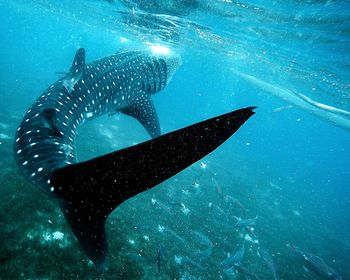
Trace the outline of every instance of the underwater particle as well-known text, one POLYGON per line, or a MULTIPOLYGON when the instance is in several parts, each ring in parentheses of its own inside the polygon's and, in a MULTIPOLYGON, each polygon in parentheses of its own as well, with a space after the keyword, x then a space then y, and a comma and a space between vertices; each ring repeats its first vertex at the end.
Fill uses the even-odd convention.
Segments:
POLYGON ((30 232, 28 232, 26 236, 29 240, 32 240, 34 237, 32 233, 30 232))
POLYGON ((135 241, 133 239, 129 239, 128 242, 129 244, 134 245, 135 245, 135 241))
POLYGON ((62 232, 58 231, 57 231, 52 234, 52 238, 55 240, 62 240, 64 236, 64 234, 62 232))
POLYGON ((186 207, 182 202, 181 205, 182 207, 181 210, 186 216, 192 211, 190 209, 186 207))
POLYGON ((162 233, 166 232, 165 231, 165 227, 160 225, 158 225, 157 230, 162 233))
POLYGON ((225 274, 230 278, 236 278, 236 271, 234 266, 232 267, 231 267, 227 269, 224 270, 225 274))
POLYGON ((175 255, 174 258, 175 263, 179 265, 183 264, 182 263, 182 259, 183 259, 181 256, 175 255))
POLYGON ((207 168, 207 164, 203 162, 200 162, 200 168, 205 169, 207 168))
POLYGON ((149 236, 145 235, 143 235, 143 239, 146 241, 149 241, 150 240, 149 236))
POLYGON ((120 43, 128 43, 130 40, 124 37, 120 37, 119 39, 120 43))
POLYGON ((293 210, 293 214, 297 216, 301 216, 301 213, 297 210, 293 210))
POLYGON ((181 190, 182 194, 186 195, 187 196, 191 193, 187 190, 181 190))
POLYGON ((249 234, 245 234, 244 239, 245 240, 252 243, 257 244, 259 244, 259 240, 255 239, 252 238, 249 234))
POLYGON ((157 200, 153 198, 151 200, 152 205, 155 205, 157 202, 157 200))
POLYGON ((48 232, 44 232, 46 233, 43 233, 42 237, 44 241, 49 242, 51 241, 52 237, 50 233, 48 232))
POLYGON ((2 133, 0 133, 0 139, 7 140, 7 139, 11 139, 11 137, 6 134, 2 133))

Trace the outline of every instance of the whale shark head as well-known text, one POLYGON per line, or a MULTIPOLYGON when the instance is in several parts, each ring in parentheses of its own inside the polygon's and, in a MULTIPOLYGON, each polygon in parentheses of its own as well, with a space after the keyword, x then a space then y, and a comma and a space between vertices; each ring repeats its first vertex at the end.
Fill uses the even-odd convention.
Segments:
POLYGON ((172 79, 175 73, 182 63, 181 56, 173 54, 171 55, 162 55, 164 54, 151 56, 149 60, 144 61, 141 69, 143 80, 143 88, 145 92, 149 94, 153 94, 158 92, 164 88, 172 79))

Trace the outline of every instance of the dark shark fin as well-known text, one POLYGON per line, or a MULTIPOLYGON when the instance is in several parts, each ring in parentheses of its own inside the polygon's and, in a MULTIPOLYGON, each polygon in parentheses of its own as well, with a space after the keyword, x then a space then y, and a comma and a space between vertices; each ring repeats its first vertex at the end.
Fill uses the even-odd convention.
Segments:
POLYGON ((62 134, 58 129, 56 125, 56 110, 52 108, 47 108, 42 111, 39 117, 39 119, 41 123, 41 127, 48 129, 51 133, 52 135, 61 137, 62 135, 62 134))
POLYGON ((79 48, 76 53, 71 67, 69 73, 63 78, 62 83, 63 85, 69 93, 73 90, 75 85, 80 79, 83 73, 85 65, 85 51, 83 48, 79 48))
POLYGON ((82 247, 93 262, 101 269, 105 266, 107 246, 104 224, 107 217, 120 203, 137 194, 153 187, 176 174, 213 151, 239 129, 242 124, 252 116, 254 107, 250 107, 231 112, 184 128, 161 136, 156 138, 88 161, 66 166, 53 172, 51 179, 51 184, 54 188, 54 193, 62 198, 62 207, 66 217, 82 247))
POLYGON ((107 268, 106 259, 108 249, 105 228, 106 216, 101 213, 98 208, 98 204, 103 202, 98 202, 96 201, 88 207, 85 203, 90 203, 86 200, 80 204, 76 199, 65 201, 67 200, 60 200, 60 207, 74 234, 82 246, 83 249, 88 256, 100 271, 103 271, 107 268))
POLYGON ((123 113, 132 117, 136 118, 144 127, 152 138, 157 137, 161 135, 160 126, 157 114, 152 100, 150 96, 144 94, 144 96, 136 98, 136 100, 129 106, 120 110, 123 113))

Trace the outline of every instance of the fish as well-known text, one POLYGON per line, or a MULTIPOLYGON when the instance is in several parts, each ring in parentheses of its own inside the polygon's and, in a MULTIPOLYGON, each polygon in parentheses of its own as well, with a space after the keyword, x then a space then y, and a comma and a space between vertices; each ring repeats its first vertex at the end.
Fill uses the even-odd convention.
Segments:
POLYGON ((187 246, 187 241, 176 233, 175 231, 168 227, 164 227, 164 232, 168 234, 169 235, 170 235, 180 242, 185 246, 187 246))
POLYGON ((226 212, 219 206, 211 202, 210 201, 208 205, 209 207, 209 208, 218 213, 220 215, 218 216, 224 217, 227 222, 228 220, 228 216, 226 212))
POLYGON ((154 198, 152 198, 151 201, 152 205, 157 209, 161 210, 166 213, 170 215, 173 214, 170 208, 166 205, 160 201, 154 198))
POLYGON ((350 130, 350 112, 324 104, 317 102, 306 96, 301 93, 283 87, 274 83, 269 83, 256 77, 249 75, 245 73, 234 70, 234 73, 248 82, 267 93, 269 93, 277 97, 278 97, 294 106, 298 107, 314 115, 319 118, 328 122, 335 126, 339 127, 348 131, 350 130))
POLYGON ((273 279, 275 280, 279 280, 280 278, 276 270, 276 268, 273 260, 271 256, 268 251, 265 250, 261 248, 259 251, 259 253, 262 258, 265 262, 269 268, 273 276, 273 279))
POLYGON ((181 58, 177 56, 154 55, 145 51, 125 51, 89 63, 85 63, 85 49, 79 48, 76 53, 69 74, 50 85, 26 112, 16 132, 14 144, 14 155, 18 168, 27 179, 45 193, 57 201, 62 211, 82 249, 98 270, 103 271, 107 268, 108 247, 105 229, 105 222, 110 213, 121 203, 139 193, 150 189, 181 171, 210 153, 234 134, 254 113, 255 107, 249 107, 226 113, 166 134, 162 135, 156 111, 151 98, 153 94, 161 90, 169 83, 177 69, 181 64, 181 58), (150 136, 151 140, 85 161, 77 162, 74 140, 77 128, 85 122, 112 112, 119 112, 136 118, 145 128, 150 136))
POLYGON ((294 254, 297 255, 303 259, 308 265, 311 269, 320 275, 327 278, 328 279, 338 280, 342 280, 342 276, 325 262, 322 258, 310 252, 307 252, 292 244, 287 244, 287 247, 291 249, 294 254))
POLYGON ((221 199, 225 198, 224 197, 224 196, 223 192, 222 187, 218 182, 215 177, 213 177, 211 178, 213 183, 215 187, 216 192, 221 199))
POLYGON ((131 252, 127 253, 126 255, 128 258, 136 263, 146 263, 147 261, 141 253, 131 252))
POLYGON ((163 246, 161 244, 157 246, 157 273, 160 273, 161 271, 162 266, 163 266, 164 250, 163 246))
POLYGON ((214 246, 212 242, 207 236, 200 232, 199 231, 191 230, 191 234, 195 237, 196 241, 202 246, 207 247, 204 249, 197 249, 194 254, 197 257, 201 260, 203 260, 208 258, 211 256, 212 252, 214 246))
POLYGON ((198 231, 192 230, 190 231, 192 234, 201 245, 204 246, 208 247, 212 247, 214 246, 212 242, 207 236, 200 232, 198 231))
POLYGON ((225 195, 224 197, 224 201, 228 203, 234 204, 235 205, 242 209, 245 209, 244 205, 237 199, 229 195, 225 195))
POLYGON ((242 247, 237 251, 226 258, 221 264, 222 268, 225 270, 230 269, 228 268, 234 267, 236 268, 240 266, 242 262, 243 257, 245 252, 245 242, 243 242, 242 247))
POLYGON ((237 229, 242 228, 251 227, 255 225, 256 223, 256 221, 258 217, 257 215, 255 218, 243 219, 239 217, 233 216, 237 221, 237 222, 234 227, 237 229))
POLYGON ((200 271, 205 271, 206 269, 206 267, 204 267, 200 264, 196 262, 190 258, 186 256, 176 255, 175 254, 174 259, 176 264, 186 266, 192 268, 194 268, 200 271))
POLYGON ((240 267, 236 267, 236 270, 240 273, 245 276, 245 279, 251 279, 258 280, 260 279, 257 275, 250 271, 249 270, 246 266, 242 265, 238 266, 240 267))

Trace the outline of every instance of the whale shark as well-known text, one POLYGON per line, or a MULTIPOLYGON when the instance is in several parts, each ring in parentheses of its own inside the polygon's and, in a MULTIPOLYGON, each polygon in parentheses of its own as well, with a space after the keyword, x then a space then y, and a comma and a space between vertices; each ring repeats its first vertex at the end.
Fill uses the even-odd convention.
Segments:
POLYGON ((71 68, 66 75, 48 87, 29 108, 16 132, 14 147, 14 153, 17 165, 26 178, 41 190, 58 201, 59 205, 75 236, 86 254, 99 270, 104 270, 107 266, 108 247, 105 229, 105 222, 110 213, 125 200, 151 188, 176 174, 213 151, 239 129, 254 113, 254 107, 243 108, 186 127, 166 134, 162 135, 156 111, 151 96, 165 87, 169 82, 181 63, 181 57, 174 55, 156 55, 143 51, 125 51, 89 63, 85 63, 85 50, 81 48, 76 52, 71 68), (151 138, 151 140, 82 162, 77 159, 74 142, 77 128, 85 122, 105 114, 111 114, 120 112, 135 118, 144 126, 151 138))

